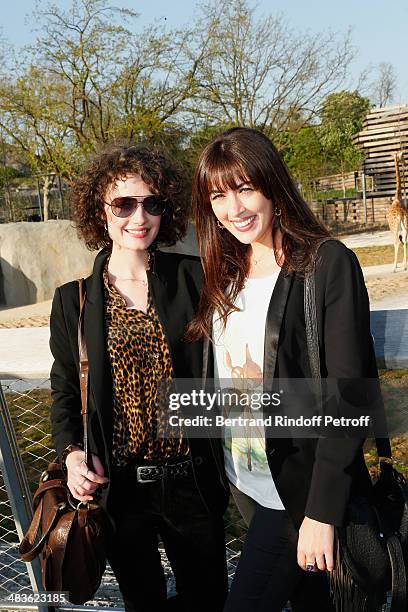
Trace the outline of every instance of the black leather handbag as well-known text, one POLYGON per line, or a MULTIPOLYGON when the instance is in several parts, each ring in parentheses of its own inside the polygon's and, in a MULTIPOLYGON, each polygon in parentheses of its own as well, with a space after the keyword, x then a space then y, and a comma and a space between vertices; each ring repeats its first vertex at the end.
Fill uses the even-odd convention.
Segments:
MULTIPOLYGON (((391 593, 389 612, 407 612, 408 526, 408 484, 404 477, 393 468, 391 449, 388 438, 375 439, 380 467, 380 475, 372 490, 372 497, 354 496, 349 501, 345 525, 341 527, 335 527, 335 568, 329 575, 332 598, 337 612, 380 612, 387 597, 387 593, 391 593)), ((321 376, 316 310, 315 279, 313 270, 305 276, 304 291, 304 305, 307 341, 312 378, 320 380, 321 376)))

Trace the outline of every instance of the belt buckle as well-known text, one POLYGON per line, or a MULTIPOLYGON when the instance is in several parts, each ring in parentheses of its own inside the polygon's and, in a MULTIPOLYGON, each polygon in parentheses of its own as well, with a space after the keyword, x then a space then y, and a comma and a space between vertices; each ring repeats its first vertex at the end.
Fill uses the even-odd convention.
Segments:
POLYGON ((142 484, 147 483, 157 482, 158 478, 151 479, 145 478, 147 479, 142 478, 142 470, 151 469, 155 468, 156 469, 160 468, 158 467, 160 466, 138 466, 136 470, 137 483, 138 482, 142 484))

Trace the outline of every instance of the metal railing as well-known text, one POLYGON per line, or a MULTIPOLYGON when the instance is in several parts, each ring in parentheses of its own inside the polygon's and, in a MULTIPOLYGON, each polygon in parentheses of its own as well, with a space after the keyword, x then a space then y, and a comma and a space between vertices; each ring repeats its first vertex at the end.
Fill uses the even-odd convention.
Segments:
MULTIPOLYGON (((42 591, 39 559, 29 564, 20 560, 18 552, 19 542, 29 525, 32 517, 32 508, 31 497, 37 486, 41 474, 55 456, 50 433, 50 414, 51 400, 49 379, 35 380, 14 379, 0 381, 0 522, 0 609, 22 609, 45 610, 35 605, 12 603, 7 603, 7 597, 42 591)), ((123 610, 123 601, 114 574, 108 565, 101 585, 93 600, 82 606, 60 606, 58 610, 99 610, 106 607, 110 610, 123 610)), ((240 554, 246 531, 245 524, 232 505, 226 515, 226 540, 229 578, 232 580, 240 554)), ((173 575, 163 547, 159 545, 163 566, 167 580, 168 594, 175 594, 175 584, 173 575)))

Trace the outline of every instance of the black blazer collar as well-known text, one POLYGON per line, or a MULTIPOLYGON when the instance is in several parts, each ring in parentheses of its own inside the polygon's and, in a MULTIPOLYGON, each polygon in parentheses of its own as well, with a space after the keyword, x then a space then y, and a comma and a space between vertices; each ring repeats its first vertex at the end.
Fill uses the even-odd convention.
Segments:
POLYGON ((93 304, 103 304, 103 270, 106 260, 110 254, 110 250, 107 248, 103 248, 97 255, 95 259, 92 273, 86 280, 87 298, 87 302, 93 304))
POLYGON ((264 346, 263 378, 264 386, 266 381, 272 381, 275 376, 279 338, 282 323, 290 290, 294 278, 293 274, 288 274, 284 266, 280 272, 273 291, 268 309, 266 320, 264 346))
POLYGON ((110 455, 111 449, 112 423, 112 382, 109 358, 106 348, 106 338, 104 304, 103 269, 106 260, 110 253, 110 249, 104 249, 98 253, 95 260, 92 275, 86 279, 86 297, 84 319, 84 331, 88 354, 89 368, 89 387, 94 399, 97 411, 101 419, 106 447, 107 456, 110 455))
MULTIPOLYGON (((93 394, 97 409, 101 417, 105 434, 107 440, 111 439, 112 417, 112 378, 109 358, 106 346, 106 336, 104 302, 103 270, 106 260, 110 254, 110 250, 107 246, 98 253, 95 260, 92 274, 86 280, 86 299, 84 319, 84 330, 88 353, 90 380, 90 389, 93 394)), ((158 289, 165 280, 165 253, 156 250, 153 257, 151 269, 148 273, 149 280, 153 277, 153 283, 148 283, 158 289), (158 278, 161 282, 155 283, 158 278)))
MULTIPOLYGON (((111 252, 109 247, 104 247, 97 255, 95 259, 92 274, 86 280, 87 296, 87 300, 89 303, 103 305, 103 270, 105 263, 111 252)), ((158 278, 165 284, 167 278, 165 266, 165 253, 158 250, 153 252, 152 259, 151 269, 149 273, 158 278)))
MULTIPOLYGON (((111 252, 109 247, 105 247, 96 255, 92 273, 85 281, 86 287, 85 322, 85 337, 88 350, 90 379, 97 403, 102 406, 107 395, 106 386, 110 380, 110 365, 106 347, 105 319, 104 302, 103 271, 105 263, 111 252)), ((166 254, 156 250, 153 257, 151 269, 147 274, 166 283, 165 260, 166 254)))

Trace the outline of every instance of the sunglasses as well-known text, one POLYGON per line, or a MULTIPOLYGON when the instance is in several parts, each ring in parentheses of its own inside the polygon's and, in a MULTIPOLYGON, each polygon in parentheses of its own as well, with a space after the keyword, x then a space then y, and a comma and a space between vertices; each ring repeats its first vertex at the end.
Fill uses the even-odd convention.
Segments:
POLYGON ((127 196, 114 198, 111 203, 107 203, 111 208, 113 214, 117 217, 126 218, 132 215, 139 205, 149 214, 153 216, 161 215, 164 211, 165 207, 165 203, 159 196, 153 195, 149 195, 147 196, 127 196))

